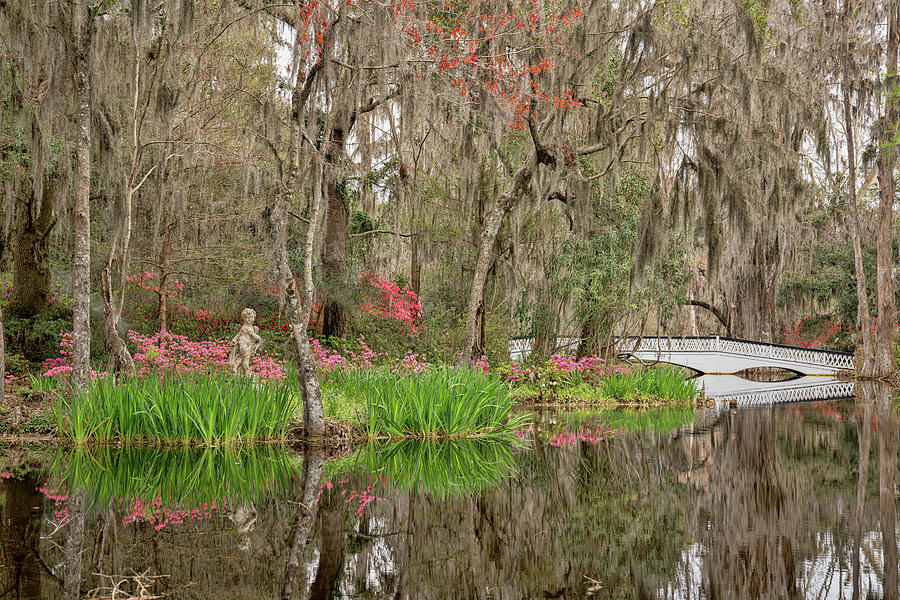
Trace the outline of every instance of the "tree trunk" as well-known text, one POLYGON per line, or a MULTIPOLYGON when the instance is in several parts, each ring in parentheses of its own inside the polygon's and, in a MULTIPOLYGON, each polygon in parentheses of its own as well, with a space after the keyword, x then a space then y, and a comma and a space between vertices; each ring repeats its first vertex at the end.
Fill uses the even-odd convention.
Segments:
POLYGON ((853 561, 852 567, 853 599, 858 600, 860 596, 860 565, 859 556, 863 530, 863 522, 868 476, 873 410, 875 405, 874 394, 871 383, 861 382, 861 390, 860 419, 858 436, 859 458, 855 519, 853 561))
POLYGON ((501 226, 506 216, 522 195, 529 184, 536 165, 536 154, 532 153, 515 174, 509 190, 499 198, 497 203, 486 215, 482 231, 478 257, 476 263, 466 313, 465 335, 462 348, 455 361, 461 366, 472 365, 483 353, 476 340, 478 318, 488 272, 492 263, 493 248, 501 226))
POLYGON ((300 496, 297 502, 297 516, 293 527, 289 552, 285 571, 282 595, 282 600, 291 600, 300 596, 302 584, 302 578, 305 574, 305 565, 303 559, 303 553, 310 531, 318 510, 320 486, 323 471, 324 459, 324 453, 322 449, 310 449, 304 454, 300 496))
POLYGON ((76 119, 77 137, 74 183, 74 238, 75 242, 73 284, 74 305, 73 310, 73 380, 76 386, 84 389, 87 385, 90 367, 90 210, 91 152, 90 53, 92 23, 88 7, 73 2, 73 9, 76 25, 78 49, 76 77, 76 91, 79 108, 76 119))
MULTIPOLYGON (((856 162, 854 128, 851 107, 850 92, 851 84, 849 43, 845 38, 843 57, 843 109, 847 141, 848 177, 849 195, 848 202, 849 220, 848 227, 854 254, 854 266, 857 288, 857 324, 861 332, 863 344, 863 364, 861 372, 863 376, 872 376, 875 359, 871 327, 871 316, 869 310, 866 277, 864 270, 859 228, 856 182, 856 162)), ((849 0, 845 0, 844 8, 845 32, 846 36, 850 26, 849 20, 852 14, 849 0)))
POLYGON ((82 596, 81 592, 82 570, 82 555, 84 543, 85 516, 84 495, 81 491, 70 495, 68 501, 69 518, 65 544, 65 566, 63 588, 64 586, 64 600, 79 600, 82 596))
POLYGON ((2 526, 0 530, 3 548, 3 567, 6 572, 7 585, 11 585, 12 598, 41 598, 41 573, 36 552, 38 546, 43 514, 44 498, 37 490, 42 481, 33 471, 20 478, 15 477, 4 480, 5 500, 2 507, 2 526))
POLYGON ((174 226, 168 211, 167 212, 159 257, 158 309, 158 325, 159 331, 167 331, 168 327, 168 280, 170 272, 171 237, 174 226))
POLYGON ((308 596, 308 600, 330 600, 344 560, 342 516, 345 503, 336 488, 327 492, 319 507, 318 522, 317 528, 320 539, 318 568, 308 596))
POLYGON ((893 415, 893 389, 885 385, 875 385, 875 399, 877 410, 879 469, 879 507, 882 537, 884 573, 884 599, 889 600, 898 600, 898 556, 896 530, 896 498, 895 481, 897 454, 897 424, 893 415))
POLYGON ((341 300, 336 292, 346 285, 347 272, 347 235, 348 211, 337 178, 337 167, 343 154, 345 135, 342 125, 336 124, 330 139, 326 155, 326 160, 330 167, 326 186, 327 202, 324 227, 324 241, 321 254, 323 279, 326 287, 326 294, 323 303, 324 315, 322 333, 323 337, 343 337, 346 330, 346 309, 345 302, 341 300))
POLYGON ((877 163, 880 197, 877 242, 877 288, 878 318, 876 328, 876 339, 875 376, 883 377, 895 371, 896 363, 893 356, 892 337, 895 320, 892 274, 893 260, 893 219, 892 210, 894 198, 893 168, 896 162, 897 147, 894 141, 898 120, 898 112, 896 94, 898 54, 900 43, 900 1, 894 0, 888 10, 888 34, 885 87, 885 114, 882 121, 877 163))
MULTIPOLYGON (((121 213, 118 217, 119 221, 114 224, 115 230, 111 239, 106 263, 101 274, 104 305, 104 329, 106 345, 109 356, 109 372, 114 373, 123 373, 129 376, 135 372, 135 363, 125 343, 118 332, 118 324, 124 303, 125 283, 125 274, 127 269, 128 253, 132 224, 133 184, 130 180, 127 184, 121 213), (114 266, 119 267, 114 272, 114 266)), ((137 168, 134 162, 132 169, 137 168)))
POLYGON ((292 330, 290 338, 303 404, 303 420, 306 436, 321 437, 324 433, 324 413, 315 363, 309 345, 307 331, 315 290, 312 275, 312 258, 317 226, 321 218, 322 207, 321 186, 323 165, 317 157, 312 183, 313 195, 312 205, 313 209, 305 241, 304 280, 304 295, 302 302, 298 297, 295 280, 288 261, 287 240, 288 217, 290 210, 289 196, 278 201, 272 213, 272 229, 275 235, 275 252, 279 277, 287 283, 285 290, 289 320, 292 330))
POLYGON ((410 202, 411 207, 410 222, 410 287, 415 294, 419 295, 421 288, 421 259, 419 249, 419 230, 417 220, 416 205, 417 199, 411 194, 407 192, 407 197, 410 202))
POLYGON ((25 318, 32 318, 46 311, 49 306, 51 274, 49 262, 49 234, 55 224, 54 211, 54 198, 58 182, 56 176, 45 176, 43 169, 43 135, 36 114, 32 117, 31 159, 35 166, 31 178, 19 192, 14 215, 15 229, 12 246, 13 268, 13 290, 8 313, 25 318))

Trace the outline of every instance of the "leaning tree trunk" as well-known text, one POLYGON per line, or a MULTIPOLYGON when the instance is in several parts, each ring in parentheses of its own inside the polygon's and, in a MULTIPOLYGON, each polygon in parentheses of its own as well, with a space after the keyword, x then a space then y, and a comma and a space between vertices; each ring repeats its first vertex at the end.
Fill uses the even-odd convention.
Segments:
MULTIPOLYGON (((874 370, 875 357, 873 344, 866 278, 860 241, 856 183, 856 164, 854 127, 851 109, 850 90, 851 81, 850 72, 850 52, 848 43, 845 39, 843 58, 843 108, 847 142, 848 176, 849 195, 848 202, 849 222, 848 227, 854 254, 854 266, 857 288, 857 323, 861 331, 863 344, 863 364, 861 372, 863 376, 871 376, 874 370)), ((850 26, 851 9, 849 0, 844 1, 845 36, 850 26)))
POLYGON ((90 54, 92 23, 88 7, 76 2, 73 6, 78 42, 76 76, 76 94, 79 107, 76 119, 77 137, 74 184, 74 222, 75 254, 74 258, 73 361, 73 381, 77 387, 83 388, 87 385, 90 366, 90 201, 91 153, 90 54))
POLYGON ((124 304, 125 285, 125 275, 127 271, 128 253, 132 224, 132 209, 134 189, 131 178, 126 188, 120 222, 115 224, 116 229, 111 240, 106 263, 101 275, 102 279, 104 307, 104 330, 107 349, 109 353, 109 371, 113 373, 123 373, 129 376, 135 373, 135 364, 131 354, 118 332, 118 324, 124 304))
POLYGON ((877 288, 878 318, 876 328, 875 376, 885 376, 896 370, 896 363, 893 356, 892 337, 895 320, 892 274, 893 264, 893 214, 894 190, 893 169, 896 162, 896 144, 893 138, 898 121, 898 106, 894 88, 897 82, 898 48, 900 44, 900 1, 893 0, 888 11, 887 75, 885 79, 885 114, 882 123, 877 163, 880 197, 877 242, 877 288))
POLYGON ((465 334, 462 347, 456 361, 459 366, 471 365, 483 355, 483 349, 479 347, 476 339, 478 318, 484 308, 482 304, 487 275, 492 263, 493 249, 501 226, 506 216, 522 195, 530 182, 536 163, 536 154, 532 153, 526 160, 514 176, 510 189, 498 199, 497 203, 486 215, 482 231, 478 257, 476 263, 466 313, 465 334))
POLYGON ((322 169, 321 159, 317 159, 312 183, 313 195, 313 211, 305 240, 304 281, 303 299, 298 298, 296 283, 288 262, 287 239, 287 227, 290 208, 289 196, 278 201, 272 213, 276 260, 280 279, 287 282, 285 289, 289 320, 292 330, 290 338, 303 404, 303 419, 304 429, 307 436, 320 437, 324 434, 324 412, 314 359, 310 348, 307 331, 315 289, 312 276, 312 259, 317 225, 321 217, 322 203, 321 193, 322 169))

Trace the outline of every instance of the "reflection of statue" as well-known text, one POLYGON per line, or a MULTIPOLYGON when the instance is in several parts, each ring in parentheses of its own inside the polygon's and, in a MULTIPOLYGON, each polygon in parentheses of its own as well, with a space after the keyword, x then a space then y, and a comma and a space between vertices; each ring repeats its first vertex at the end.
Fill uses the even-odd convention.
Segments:
POLYGON ((238 333, 232 340, 233 345, 229 357, 229 363, 233 373, 247 376, 251 375, 250 360, 261 345, 262 339, 258 334, 258 327, 253 325, 256 313, 253 309, 245 308, 241 313, 242 325, 238 333))
POLYGON ((228 518, 235 524, 237 532, 240 536, 241 542, 237 545, 238 550, 245 551, 249 550, 251 546, 251 540, 250 535, 254 528, 257 518, 257 510, 252 506, 242 505, 228 513, 228 518))

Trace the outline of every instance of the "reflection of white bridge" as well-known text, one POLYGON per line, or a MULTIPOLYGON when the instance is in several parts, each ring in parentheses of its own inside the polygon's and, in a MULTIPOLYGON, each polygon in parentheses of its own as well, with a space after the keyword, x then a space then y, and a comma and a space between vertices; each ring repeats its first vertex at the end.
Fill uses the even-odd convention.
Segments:
POLYGON ((854 396, 854 383, 841 381, 828 376, 808 376, 780 382, 768 382, 752 381, 732 375, 704 375, 691 380, 700 389, 704 389, 707 396, 716 400, 719 405, 734 402, 740 405, 760 405, 789 402, 834 400, 854 396))
MULTIPOLYGON (((646 362, 662 362, 686 367, 703 374, 733 374, 750 368, 765 367, 775 367, 807 375, 822 375, 833 374, 840 370, 850 370, 854 368, 852 354, 846 353, 742 340, 715 336, 711 337, 691 337, 667 338, 663 337, 621 338, 617 340, 619 354, 636 358, 646 362)), ((520 360, 530 353, 533 339, 520 338, 509 341, 511 360, 520 360)), ((579 341, 575 338, 558 338, 556 347, 564 351, 573 352, 579 341)))

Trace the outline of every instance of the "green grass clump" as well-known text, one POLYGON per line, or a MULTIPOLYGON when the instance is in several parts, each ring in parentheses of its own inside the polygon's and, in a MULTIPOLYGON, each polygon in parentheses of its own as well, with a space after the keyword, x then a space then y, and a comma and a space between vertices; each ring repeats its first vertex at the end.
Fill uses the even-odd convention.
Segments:
POLYGON ((497 376, 483 374, 477 370, 443 367, 420 374, 407 376, 386 372, 376 372, 360 380, 358 393, 366 402, 366 430, 370 436, 405 437, 437 437, 488 436, 508 433, 522 425, 527 416, 510 414, 515 403, 510 396, 506 384, 497 376))
POLYGON ((299 400, 289 387, 221 376, 202 377, 174 377, 162 382, 154 377, 116 382, 110 377, 90 383, 89 388, 69 401, 59 399, 53 406, 53 415, 60 432, 79 443, 94 441, 154 442, 158 443, 215 445, 243 441, 282 439, 286 436, 289 419, 299 410, 299 400))
POLYGON ((604 380, 601 385, 601 393, 606 397, 618 400, 630 400, 638 397, 663 400, 675 404, 691 404, 698 393, 693 383, 677 370, 669 368, 659 368, 627 374, 614 375, 604 380))
POLYGON ((360 392, 371 378, 385 375, 383 371, 367 369, 340 369, 320 372, 320 382, 324 412, 327 419, 339 419, 363 427, 366 416, 366 408, 364 399, 360 392))
POLYGON ((70 493, 81 492, 91 501, 105 507, 120 502, 139 501, 148 506, 157 503, 163 506, 186 505, 223 505, 236 506, 241 503, 262 500, 280 491, 286 490, 298 469, 293 459, 282 446, 264 445, 255 447, 168 449, 128 446, 121 448, 102 446, 83 448, 57 456, 52 467, 52 481, 65 483, 70 493))
POLYGON ((381 477, 388 484, 409 489, 421 489, 438 498, 472 494, 497 486, 513 472, 515 464, 513 452, 517 442, 513 436, 505 435, 501 437, 484 439, 402 440, 385 445, 369 444, 361 453, 361 466, 366 472, 381 477))

